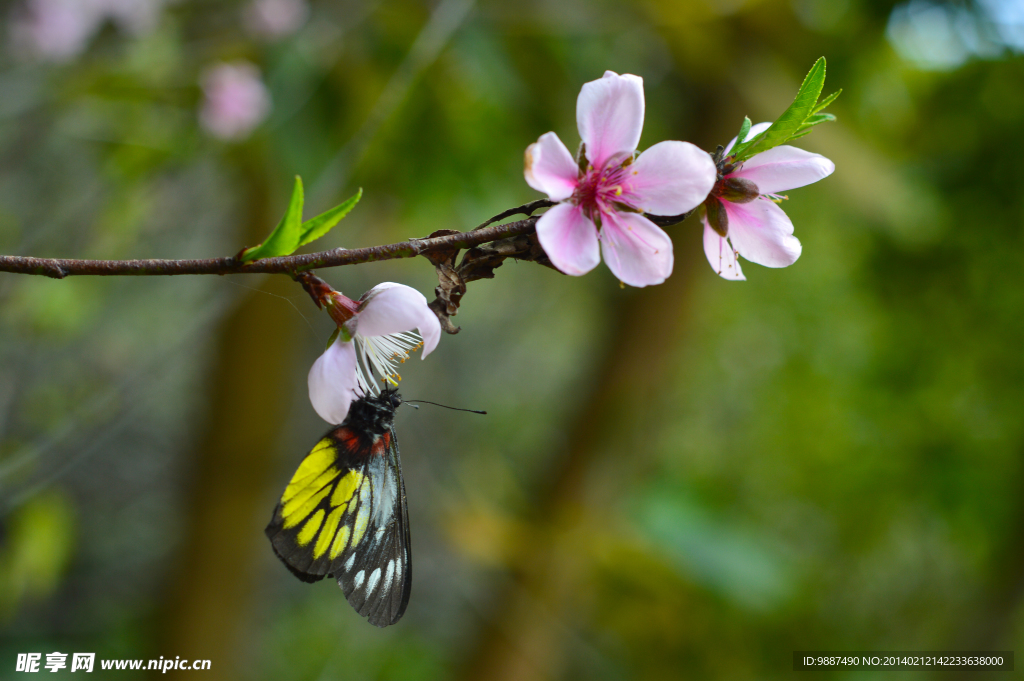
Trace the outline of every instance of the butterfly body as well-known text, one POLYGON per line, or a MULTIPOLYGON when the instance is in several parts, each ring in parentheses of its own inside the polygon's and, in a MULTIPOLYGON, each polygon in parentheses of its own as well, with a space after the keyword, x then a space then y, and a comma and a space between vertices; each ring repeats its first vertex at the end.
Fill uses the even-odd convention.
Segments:
POLYGON ((377 626, 384 627, 400 619, 408 605, 411 583, 409 527, 405 490, 393 420, 401 399, 395 390, 385 390, 376 396, 367 396, 354 401, 344 422, 327 433, 305 457, 278 502, 266 531, 275 552, 293 574, 305 582, 314 582, 333 576, 356 611, 377 626))

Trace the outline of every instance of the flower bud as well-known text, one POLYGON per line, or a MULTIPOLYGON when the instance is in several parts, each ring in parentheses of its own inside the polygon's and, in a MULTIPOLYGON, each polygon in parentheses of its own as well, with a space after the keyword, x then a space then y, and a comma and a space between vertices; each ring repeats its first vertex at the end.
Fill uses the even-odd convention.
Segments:
POLYGON ((333 290, 324 296, 324 300, 328 313, 340 329, 344 326, 346 322, 354 317, 358 309, 358 303, 350 299, 338 292, 333 290))
POLYGON ((716 233, 723 238, 727 236, 728 232, 728 217, 725 209, 722 203, 715 197, 709 196, 703 205, 705 206, 708 223, 716 233))
POLYGON ((748 204, 761 196, 761 192, 758 188, 758 185, 744 177, 725 177, 718 186, 718 190, 715 196, 720 197, 735 204, 748 204))
POLYGON ((749 179, 737 177, 727 177, 722 180, 717 188, 716 196, 718 196, 733 203, 747 203, 753 201, 761 194, 756 184, 749 179))

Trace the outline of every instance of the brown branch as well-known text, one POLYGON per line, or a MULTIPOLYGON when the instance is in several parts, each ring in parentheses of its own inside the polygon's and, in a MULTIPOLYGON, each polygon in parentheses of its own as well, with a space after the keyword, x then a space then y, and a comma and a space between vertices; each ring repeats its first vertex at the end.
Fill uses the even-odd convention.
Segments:
MULTIPOLYGON (((451 253, 480 246, 487 243, 534 233, 538 217, 530 217, 515 222, 497 225, 491 223, 519 214, 530 215, 537 210, 557 204, 549 199, 540 199, 500 213, 469 232, 458 232, 378 246, 347 250, 342 248, 308 254, 270 258, 244 263, 236 257, 174 260, 154 259, 119 260, 89 260, 42 258, 26 256, 0 256, 0 272, 46 276, 57 279, 73 276, 156 276, 251 273, 297 273, 318 268, 333 267, 402 258, 437 252, 451 253)), ((683 221, 690 213, 675 216, 645 215, 659 226, 666 226, 683 221)), ((547 265, 546 259, 535 256, 527 258, 547 265)))
POLYGON ((426 253, 441 250, 471 248, 488 242, 533 232, 538 218, 531 217, 517 221, 434 238, 416 239, 385 245, 347 250, 342 248, 308 254, 264 259, 249 263, 243 263, 234 257, 180 260, 145 259, 141 260, 94 260, 58 259, 15 256, 0 256, 0 272, 46 276, 59 279, 69 276, 155 276, 250 273, 294 273, 317 268, 333 267, 402 258, 409 258, 426 253))

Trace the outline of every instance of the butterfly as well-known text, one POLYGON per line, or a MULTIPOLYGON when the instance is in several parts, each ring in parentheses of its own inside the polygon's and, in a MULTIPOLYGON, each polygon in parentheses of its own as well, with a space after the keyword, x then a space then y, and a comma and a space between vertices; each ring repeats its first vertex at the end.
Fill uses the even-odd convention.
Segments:
POLYGON ((275 553, 300 580, 312 583, 327 577, 336 578, 350 605, 373 625, 383 628, 400 620, 409 602, 411 583, 410 540, 406 495, 393 423, 395 411, 402 401, 395 389, 385 389, 378 395, 367 395, 353 402, 344 422, 327 433, 304 458, 283 493, 266 531, 275 553))

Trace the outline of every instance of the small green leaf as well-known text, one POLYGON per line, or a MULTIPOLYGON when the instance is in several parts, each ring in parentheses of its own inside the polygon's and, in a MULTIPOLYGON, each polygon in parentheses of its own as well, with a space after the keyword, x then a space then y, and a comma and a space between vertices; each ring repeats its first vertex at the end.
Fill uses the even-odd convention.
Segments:
POLYGON ((807 118, 801 126, 801 130, 809 128, 824 122, 831 122, 835 121, 835 115, 825 113, 823 114, 813 114, 807 118))
POLYGON ((349 213, 360 200, 362 193, 361 187, 356 194, 337 206, 301 224, 301 237, 298 245, 303 246, 325 235, 343 218, 349 213))
POLYGON ((248 262, 265 258, 291 255, 299 246, 302 226, 302 210, 304 199, 302 182, 300 177, 296 176, 293 192, 285 216, 263 243, 258 246, 244 250, 241 255, 241 261, 248 262))
POLYGON ((745 116, 743 122, 739 131, 736 137, 737 145, 738 145, 744 142, 746 137, 749 133, 751 126, 751 122, 750 118, 745 116))
POLYGON ((825 80, 826 64, 824 57, 820 57, 814 64, 801 85, 797 95, 793 102, 769 128, 748 142, 734 147, 731 155, 737 161, 741 161, 779 145, 783 144, 799 131, 806 119, 814 113, 825 80))
POLYGON ((828 96, 823 100, 821 100, 815 108, 812 113, 816 114, 823 110, 835 101, 841 93, 843 89, 841 89, 828 96))

